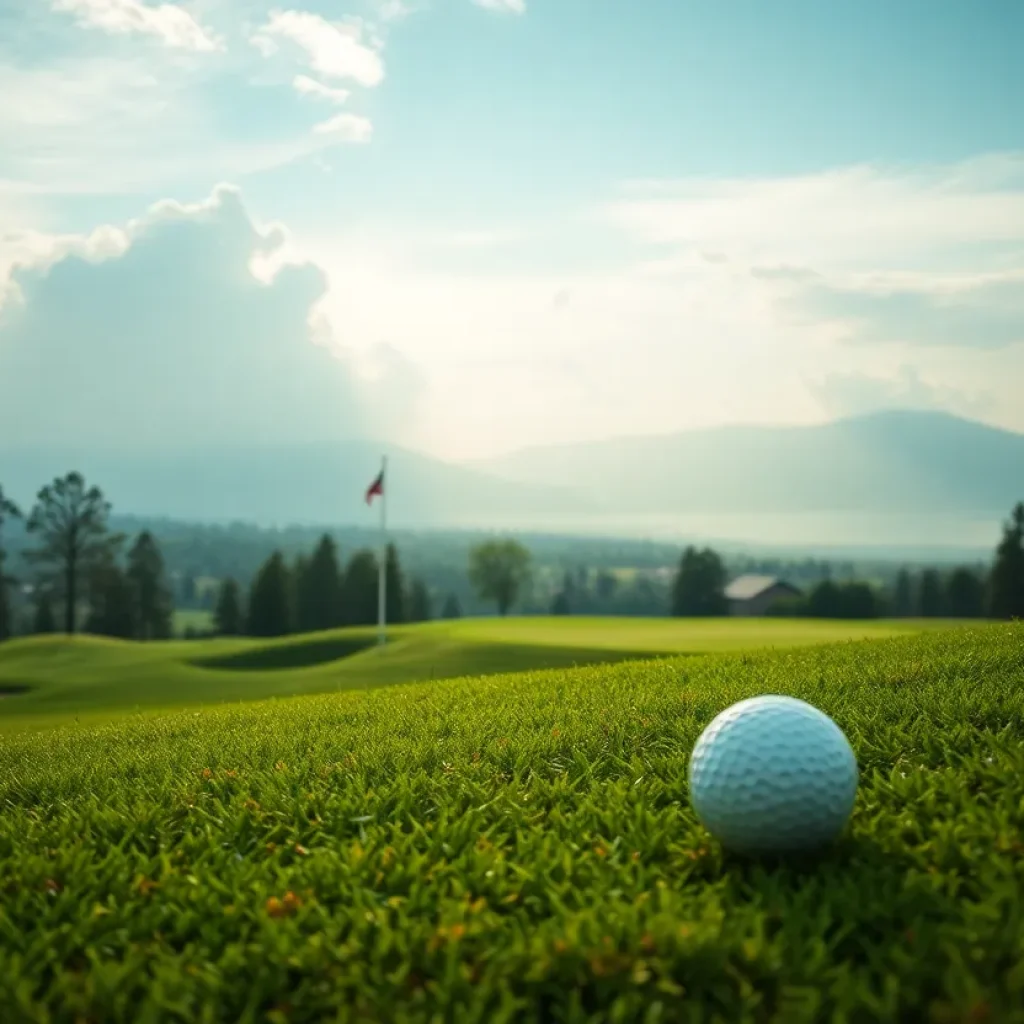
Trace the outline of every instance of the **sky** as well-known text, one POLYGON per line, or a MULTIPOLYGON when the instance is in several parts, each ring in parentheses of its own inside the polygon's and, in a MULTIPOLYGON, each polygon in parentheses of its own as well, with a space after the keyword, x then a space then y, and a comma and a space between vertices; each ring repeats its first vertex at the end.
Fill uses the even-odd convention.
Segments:
POLYGON ((380 438, 451 460, 477 460, 525 446, 744 423, 811 423, 893 407, 939 409, 1024 432, 1024 61, 1024 6, 1018 0, 764 3, 759 0, 294 0, 196 0, 172 4, 133 0, 0 0, 0 439, 133 448, 380 438))

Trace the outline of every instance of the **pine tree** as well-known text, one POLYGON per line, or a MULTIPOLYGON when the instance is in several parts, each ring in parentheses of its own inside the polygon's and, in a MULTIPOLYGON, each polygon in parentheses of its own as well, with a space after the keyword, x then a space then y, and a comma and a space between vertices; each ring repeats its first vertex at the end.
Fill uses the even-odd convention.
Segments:
POLYGON ((354 553, 347 564, 343 579, 343 605, 346 623, 352 625, 373 625, 377 623, 378 615, 378 563, 373 551, 361 550, 354 553))
POLYGON ((949 614, 955 618, 976 618, 984 615, 984 584, 982 579, 968 568, 960 567, 953 571, 947 582, 946 603, 949 614))
POLYGON ((6 553, 3 544, 3 525, 7 519, 21 518, 22 514, 17 505, 5 496, 2 486, 0 489, 0 642, 6 639, 13 633, 12 612, 8 589, 17 582, 13 577, 8 575, 5 570, 6 553))
POLYGON ((942 581, 938 571, 934 569, 926 569, 920 576, 918 605, 921 615, 925 617, 941 617, 945 611, 945 605, 942 581))
POLYGON ((84 628, 87 633, 129 639, 135 637, 139 628, 137 610, 136 596, 132 582, 111 553, 91 567, 87 583, 87 590, 89 609, 84 628))
POLYGON ((50 634, 56 632, 56 622, 51 595, 48 588, 41 587, 37 588, 32 625, 32 632, 36 634, 50 634))
POLYGON ((262 566, 252 584, 248 612, 247 631, 250 635, 260 637, 272 637, 286 635, 292 632, 293 623, 290 574, 281 553, 276 550, 262 566))
POLYGON ((995 557, 989 580, 989 606, 992 617, 1001 619, 1024 618, 1024 503, 1019 503, 1012 511, 1010 521, 1004 525, 1003 536, 996 550, 995 557))
POLYGON ((122 538, 111 536, 108 531, 109 505, 98 487, 87 488, 83 477, 78 472, 71 472, 41 489, 27 523, 28 531, 39 536, 41 544, 24 555, 29 561, 48 567, 54 579, 60 581, 64 600, 64 628, 66 633, 74 633, 76 625, 76 614, 82 579, 95 567, 101 567, 122 538))
POLYGON ((243 616, 241 602, 241 593, 237 582, 232 578, 227 578, 221 585, 214 614, 214 622, 217 633, 221 635, 231 636, 240 634, 243 629, 243 616))
POLYGON ((332 538, 325 534, 320 540, 312 556, 297 574, 297 626, 300 632, 307 632, 331 629, 342 625, 345 621, 343 603, 343 579, 337 556, 337 548, 332 538))
POLYGON ((912 578, 908 570, 904 568, 899 571, 897 576, 893 601, 893 612, 896 617, 905 618, 914 616, 914 598, 912 578))
POLYGON ((430 621, 432 617, 432 604, 429 592, 425 583, 420 578, 414 578, 411 583, 407 601, 407 622, 423 622, 430 621))
POLYGON ((441 618, 445 620, 452 620, 462 618, 462 610, 457 595, 450 593, 447 597, 442 608, 441 614, 441 618))
POLYGON ((720 557, 711 549, 698 550, 692 546, 688 546, 683 553, 673 587, 671 613, 675 616, 717 616, 726 614, 729 607, 724 594, 726 572, 720 557))
POLYGON ((172 629, 173 603, 171 593, 166 580, 163 558, 156 540, 148 530, 139 534, 128 555, 127 577, 133 589, 136 608, 136 635, 141 640, 165 639, 171 636, 172 629))

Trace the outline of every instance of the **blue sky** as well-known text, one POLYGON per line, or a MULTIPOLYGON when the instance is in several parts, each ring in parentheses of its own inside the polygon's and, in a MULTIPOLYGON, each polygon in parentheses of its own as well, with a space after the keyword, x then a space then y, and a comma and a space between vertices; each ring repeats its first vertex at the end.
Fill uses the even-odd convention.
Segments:
POLYGON ((273 5, 259 0, 214 0, 158 5, 136 0, 0 0, 0 335, 0 400, 9 388, 4 433, 27 431, 51 366, 80 366, 79 376, 61 375, 66 419, 42 419, 32 432, 94 431, 95 443, 171 443, 162 404, 140 399, 146 379, 165 379, 167 408, 188 408, 196 438, 249 436, 279 369, 295 383, 275 407, 279 438, 373 433, 451 458, 470 458, 539 442, 675 430, 726 422, 808 422, 895 405, 941 408, 1024 431, 1024 64, 1024 5, 1014 2, 790 3, 574 0, 363 0, 273 5), (159 368, 184 363, 195 373, 168 375, 159 368), (120 426, 127 415, 140 427, 128 439, 120 426))

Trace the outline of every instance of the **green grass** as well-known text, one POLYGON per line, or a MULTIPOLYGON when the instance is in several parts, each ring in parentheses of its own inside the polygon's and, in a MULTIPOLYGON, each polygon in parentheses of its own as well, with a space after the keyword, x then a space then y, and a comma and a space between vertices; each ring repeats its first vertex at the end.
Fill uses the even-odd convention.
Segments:
POLYGON ((917 632, 942 624, 935 621, 824 622, 777 619, 733 620, 574 618, 468 619, 392 629, 385 650, 377 649, 375 629, 349 629, 262 642, 245 639, 220 639, 140 644, 90 637, 36 637, 0 645, 0 690, 17 691, 0 698, 0 732, 52 724, 58 716, 83 717, 92 721, 134 710, 152 710, 309 693, 320 693, 434 679, 592 664, 685 653, 696 654, 794 646, 917 632))
POLYGON ((175 609, 172 620, 172 630, 174 635, 180 637, 185 635, 186 630, 190 628, 199 632, 203 632, 213 629, 213 615, 211 611, 203 609, 175 609))
POLYGON ((418 684, 127 719, 115 724, 0 736, 0 998, 4 1021, 121 1021, 656 1022, 1024 1022, 1024 624, 772 652, 727 654, 418 684), (851 826, 833 849, 803 861, 759 862, 727 856, 697 823, 687 801, 686 762, 699 732, 721 708, 763 691, 794 694, 827 711, 848 734, 861 766, 861 782, 851 826))

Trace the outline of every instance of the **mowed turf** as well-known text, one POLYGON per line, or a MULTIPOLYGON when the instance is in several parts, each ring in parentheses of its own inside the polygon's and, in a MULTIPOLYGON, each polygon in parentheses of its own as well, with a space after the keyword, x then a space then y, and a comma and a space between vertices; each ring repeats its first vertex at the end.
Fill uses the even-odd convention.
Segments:
POLYGON ((823 621, 572 618, 471 619, 394 628, 384 649, 377 649, 374 629, 349 629, 268 641, 228 639, 141 644, 91 637, 40 636, 0 645, 0 731, 52 723, 58 715, 96 719, 135 709, 158 709, 395 684, 421 680, 603 663, 681 653, 693 654, 811 644, 890 635, 936 627, 936 621, 827 622, 823 621))
POLYGON ((436 682, 144 717, 105 726, 0 736, 0 1003, 5 1021, 357 1021, 738 1022, 1023 1021, 1024 999, 1024 624, 783 651, 695 657, 436 682), (696 737, 718 710, 764 691, 802 696, 834 717, 855 747, 862 779, 850 828, 832 849, 803 861, 759 862, 730 857, 700 828, 688 804, 687 761, 696 737))

